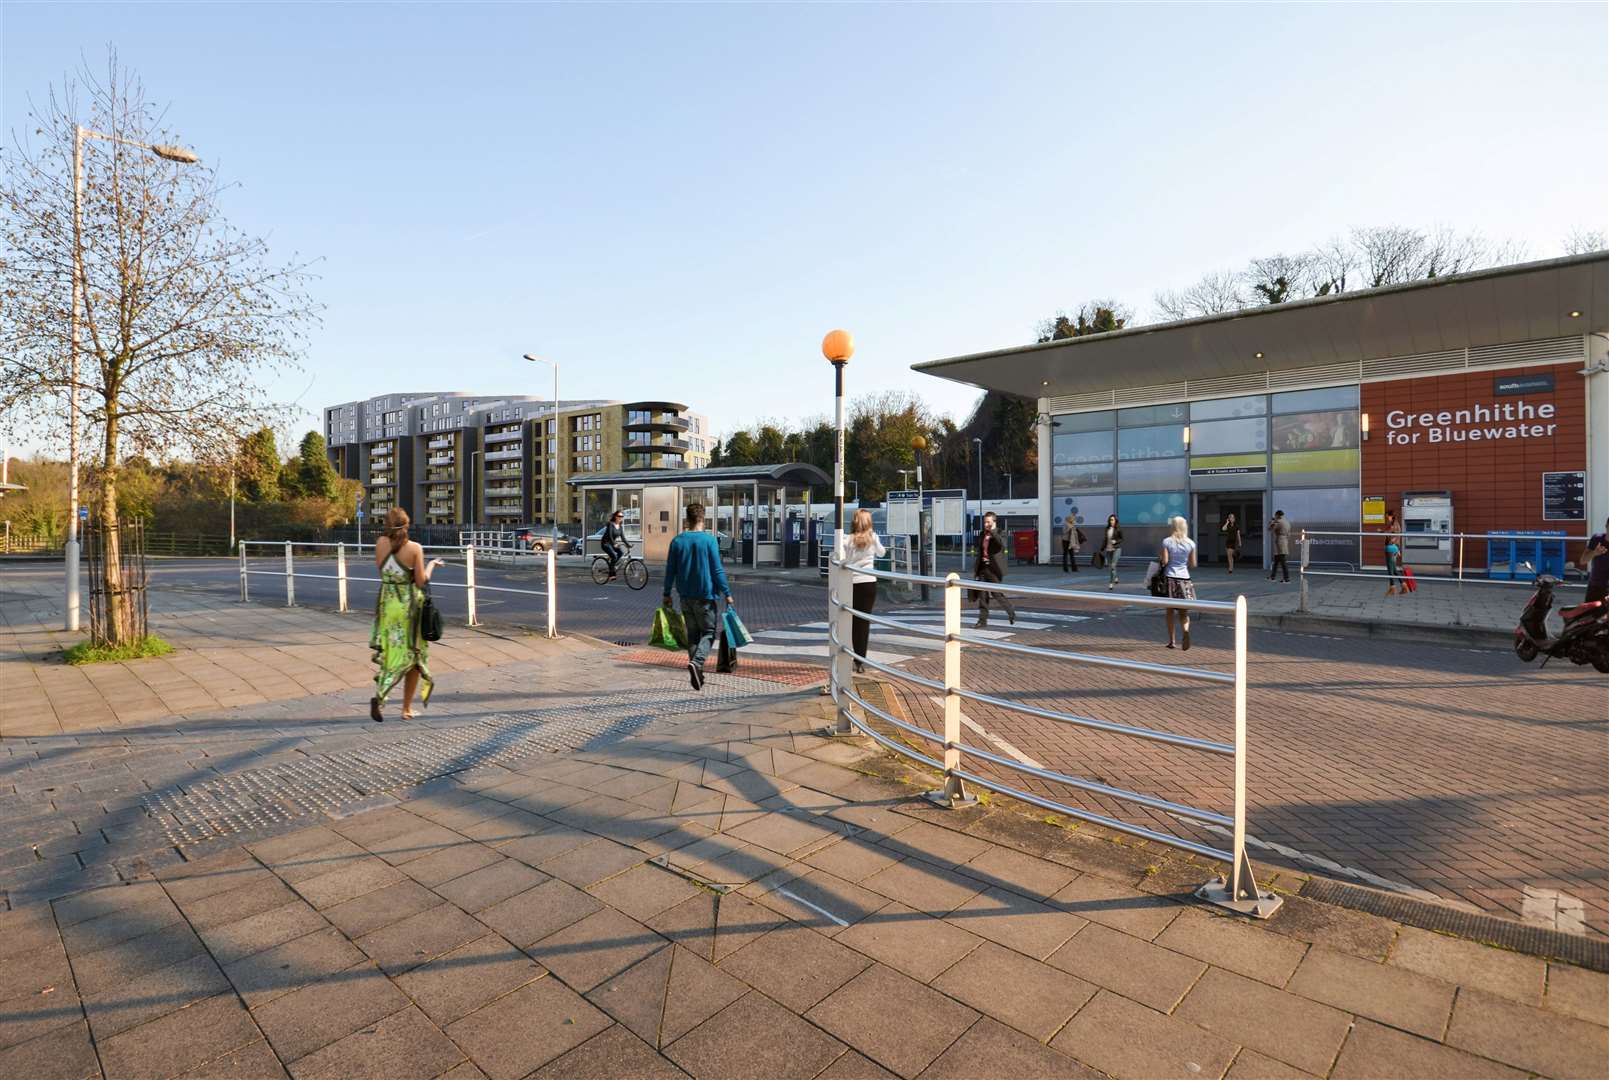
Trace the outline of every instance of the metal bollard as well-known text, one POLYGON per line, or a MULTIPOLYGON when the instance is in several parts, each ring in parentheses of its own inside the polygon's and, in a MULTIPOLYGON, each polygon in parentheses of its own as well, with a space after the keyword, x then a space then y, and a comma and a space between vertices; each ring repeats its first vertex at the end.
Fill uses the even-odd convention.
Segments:
POLYGON ((945 746, 943 756, 945 771, 944 784, 941 789, 926 793, 925 797, 936 804, 949 808, 958 808, 975 805, 978 800, 966 792, 963 782, 954 772, 961 766, 961 699, 956 692, 961 686, 961 621, 962 595, 959 576, 952 572, 946 578, 944 601, 944 729, 945 746))
POLYGON ((240 589, 240 602, 248 602, 247 543, 243 542, 238 545, 240 589))
POLYGON ((294 578, 294 568, 292 542, 286 541, 284 547, 285 576, 286 590, 286 607, 295 607, 294 578))
POLYGON ((476 603, 475 568, 475 548, 473 544, 464 547, 466 565, 466 596, 467 616, 466 625, 471 627, 478 626, 476 603))
POLYGON ((842 606, 829 609, 831 632, 839 644, 830 646, 831 695, 836 707, 836 722, 822 733, 832 736, 849 736, 855 734, 848 710, 848 700, 843 691, 853 687, 853 656, 851 651, 853 638, 852 573, 835 560, 829 561, 829 596, 842 606))
POLYGON ((556 552, 550 544, 546 552, 546 574, 547 610, 546 631, 549 638, 557 638, 557 616, 556 609, 557 600, 556 579, 556 552))
POLYGON ((347 569, 344 543, 337 543, 337 550, 338 611, 342 613, 348 613, 347 569))
POLYGON ((1309 586, 1307 574, 1310 557, 1310 545, 1311 541, 1304 530, 1300 538, 1299 595, 1298 611, 1304 613, 1309 612, 1309 586))

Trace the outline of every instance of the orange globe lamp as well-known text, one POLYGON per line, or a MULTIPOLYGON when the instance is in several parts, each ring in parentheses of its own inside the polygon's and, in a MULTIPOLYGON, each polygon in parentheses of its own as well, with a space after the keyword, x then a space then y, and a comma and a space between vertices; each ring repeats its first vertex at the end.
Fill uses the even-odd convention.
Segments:
POLYGON ((928 444, 924 436, 917 435, 912 438, 911 443, 912 449, 919 452, 925 449, 928 444))
POLYGON ((855 349, 853 336, 847 330, 836 329, 829 332, 824 338, 822 344, 822 352, 826 359, 835 364, 843 364, 851 358, 855 349))

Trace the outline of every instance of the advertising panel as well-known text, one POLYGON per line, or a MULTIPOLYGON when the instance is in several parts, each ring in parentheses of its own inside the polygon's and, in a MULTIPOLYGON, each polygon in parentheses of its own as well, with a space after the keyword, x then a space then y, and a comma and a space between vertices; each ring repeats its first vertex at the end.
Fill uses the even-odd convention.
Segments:
POLYGON ((1356 449, 1359 444, 1358 420, 1354 412, 1346 410, 1290 414, 1274 417, 1273 422, 1273 449, 1277 452, 1296 452, 1332 449, 1356 449))
POLYGON ((1113 462, 1072 465, 1052 465, 1052 491, 1057 493, 1064 492, 1109 491, 1114 487, 1115 474, 1113 462))
POLYGON ((1360 457, 1358 450, 1318 450, 1298 453, 1276 453, 1273 457, 1273 477, 1275 487, 1358 484, 1360 457))
POLYGON ((1091 524, 1103 524, 1114 508, 1114 496, 1108 495, 1056 496, 1052 503, 1052 523, 1054 528, 1061 529, 1068 515, 1073 516, 1075 522, 1088 530, 1091 524))

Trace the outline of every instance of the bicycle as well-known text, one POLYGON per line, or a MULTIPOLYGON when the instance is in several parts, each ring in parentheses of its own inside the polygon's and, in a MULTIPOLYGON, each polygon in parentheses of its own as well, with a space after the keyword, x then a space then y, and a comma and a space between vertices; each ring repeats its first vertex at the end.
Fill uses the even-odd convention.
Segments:
MULTIPOLYGON (((642 559, 629 554, 618 562, 626 583, 632 590, 639 591, 647 585, 648 573, 646 565, 642 559)), ((607 584, 612 578, 608 556, 600 554, 594 558, 591 567, 591 575, 594 582, 599 585, 607 584)))

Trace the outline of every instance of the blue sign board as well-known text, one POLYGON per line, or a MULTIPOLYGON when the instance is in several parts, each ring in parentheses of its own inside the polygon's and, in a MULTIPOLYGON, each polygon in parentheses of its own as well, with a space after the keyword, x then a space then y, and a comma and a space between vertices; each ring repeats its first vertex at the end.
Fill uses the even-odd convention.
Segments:
POLYGON ((89 515, 87 507, 80 506, 79 511, 79 516, 80 520, 87 520, 89 515))

